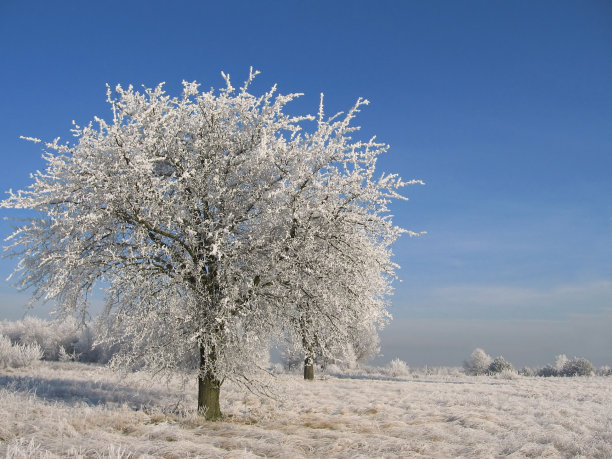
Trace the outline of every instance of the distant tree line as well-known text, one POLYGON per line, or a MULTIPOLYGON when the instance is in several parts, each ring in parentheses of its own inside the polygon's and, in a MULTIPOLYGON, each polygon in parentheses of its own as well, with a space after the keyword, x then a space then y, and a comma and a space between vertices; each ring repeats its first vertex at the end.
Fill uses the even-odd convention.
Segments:
POLYGON ((569 359, 566 355, 562 354, 557 356, 553 364, 549 364, 543 367, 534 369, 527 367, 523 367, 517 372, 512 364, 505 360, 503 356, 499 356, 494 359, 490 356, 481 348, 476 348, 463 365, 466 374, 471 375, 492 375, 504 373, 516 373, 525 376, 539 376, 544 377, 563 376, 567 377, 578 376, 591 376, 596 375, 608 376, 612 375, 612 368, 605 366, 598 369, 586 358, 576 357, 569 359))
MULTIPOLYGON (((23 367, 40 360, 53 361, 75 361, 90 363, 107 364, 120 349, 108 346, 105 342, 100 340, 95 322, 83 323, 71 317, 54 320, 47 320, 35 317, 27 317, 16 321, 0 321, 0 367, 23 367)), ((597 368, 586 358, 578 357, 570 359, 564 354, 558 355, 553 363, 539 368, 523 367, 517 371, 503 356, 493 358, 480 348, 476 348, 463 364, 463 369, 466 375, 489 375, 512 374, 524 376, 557 377, 588 376, 612 376, 612 367, 604 366, 597 368)), ((366 372, 376 370, 365 366, 366 362, 379 354, 380 346, 377 334, 368 328, 355 335, 354 343, 349 352, 340 348, 335 359, 318 355, 315 361, 318 366, 333 372, 353 372, 358 369, 366 372)), ((395 358, 383 369, 385 374, 391 377, 404 377, 419 371, 409 368, 405 361, 395 358)), ((285 371, 300 367, 301 359, 299 352, 294 348, 286 347, 281 350, 281 361, 285 371)), ((423 370, 428 374, 435 374, 433 367, 423 370)), ((444 369, 435 369, 439 374, 444 369)))

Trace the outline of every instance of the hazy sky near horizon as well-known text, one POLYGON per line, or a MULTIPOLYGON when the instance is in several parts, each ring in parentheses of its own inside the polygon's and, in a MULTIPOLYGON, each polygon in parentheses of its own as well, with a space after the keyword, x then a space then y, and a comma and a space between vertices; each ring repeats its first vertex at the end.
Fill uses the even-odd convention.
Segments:
MULTIPOLYGON (((234 2, 133 0, 100 2, 4 0, 0 5, 0 83, 4 92, 0 106, 0 189, 27 187, 29 173, 45 167, 39 146, 19 139, 21 135, 49 140, 59 136, 69 141, 72 119, 83 126, 95 116, 110 118, 105 85, 153 86, 166 81, 166 90, 177 95, 182 80, 199 81, 204 88, 224 86, 220 71, 228 72, 237 85, 247 77, 250 65, 262 72, 252 89, 261 93, 277 82, 281 93, 302 92, 306 94, 290 107, 297 113, 316 113, 320 93, 324 91, 328 114, 349 108, 359 96, 371 101, 358 118, 364 138, 373 135, 392 146, 379 163, 381 170, 424 180, 427 184, 405 190, 411 200, 393 204, 396 223, 410 230, 428 232, 423 238, 404 238, 395 245, 395 261, 402 267, 390 310, 396 319, 382 332, 384 361, 398 356, 413 365, 459 365, 477 345, 493 355, 501 354, 518 365, 551 363, 557 353, 587 357, 597 364, 612 364, 612 17, 610 1, 428 1, 244 1, 234 2)), ((27 298, 5 283, 17 260, 0 260, 0 318, 21 318, 27 298)), ((11 222, 0 221, 0 238, 11 234, 11 222)), ((19 217, 18 212, 1 209, 0 217, 19 217)))

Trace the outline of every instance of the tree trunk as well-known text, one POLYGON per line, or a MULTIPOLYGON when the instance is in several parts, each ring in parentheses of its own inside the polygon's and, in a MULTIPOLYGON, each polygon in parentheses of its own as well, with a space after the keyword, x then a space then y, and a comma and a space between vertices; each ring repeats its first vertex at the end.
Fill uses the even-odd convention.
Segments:
POLYGON ((213 421, 219 420, 222 416, 219 401, 221 382, 208 372, 203 376, 198 376, 198 412, 205 417, 206 420, 213 421))
POLYGON ((205 357, 205 350, 203 346, 200 346, 200 373, 198 377, 198 413, 204 416, 206 420, 215 421, 222 418, 219 401, 220 390, 222 382, 209 370, 204 371, 205 357))
POLYGON ((311 354, 305 358, 304 365, 304 379, 307 380, 314 380, 314 359, 311 354))

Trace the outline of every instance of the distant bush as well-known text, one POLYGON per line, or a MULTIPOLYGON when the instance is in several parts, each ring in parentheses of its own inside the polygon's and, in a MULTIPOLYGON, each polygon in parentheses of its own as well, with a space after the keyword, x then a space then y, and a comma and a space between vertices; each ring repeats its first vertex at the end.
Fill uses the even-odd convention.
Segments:
POLYGON ((492 362, 492 358, 482 349, 478 348, 473 351, 468 360, 464 361, 464 369, 466 374, 471 375, 482 375, 487 373, 492 362))
POLYGON ((497 374, 505 372, 515 372, 513 365, 505 360, 502 355, 494 359, 490 364, 487 371, 491 374, 497 374))
POLYGON ((559 374, 562 376, 590 376, 594 375, 595 371, 594 367, 590 361, 584 358, 575 358, 565 362, 559 374))
POLYGON ((0 335, 0 367, 7 368, 5 367, 15 368, 28 366, 40 360, 43 356, 42 349, 37 344, 25 345, 16 343, 12 343, 10 339, 4 335, 0 335))
POLYGON ((27 346, 37 345, 42 351, 44 360, 56 361, 61 360, 77 360, 85 362, 93 362, 106 363, 113 354, 112 350, 102 346, 94 346, 96 334, 92 324, 82 323, 71 317, 50 321, 35 317, 27 317, 22 320, 14 321, 0 321, 0 334, 9 338, 12 343, 27 346))
POLYGON ((499 373, 490 373, 490 375, 496 379, 508 380, 512 380, 519 379, 520 377, 516 370, 512 369, 514 370, 505 370, 499 373))
POLYGON ((402 360, 397 357, 389 362, 387 370, 389 375, 393 377, 404 376, 409 375, 409 368, 407 364, 402 360))
POLYGON ((522 367, 518 372, 519 375, 524 376, 530 377, 536 375, 536 371, 529 367, 522 367))
POLYGON ((62 362, 73 361, 78 361, 81 356, 81 354, 79 354, 75 351, 73 349, 73 353, 69 353, 63 346, 60 346, 58 358, 58 360, 62 362))
POLYGON ((555 360, 554 367, 559 375, 562 373, 564 367, 569 360, 567 356, 564 354, 560 354, 555 357, 555 360))
POLYGON ((555 358, 555 365, 547 365, 537 371, 537 376, 548 377, 563 376, 567 377, 580 376, 591 376, 595 374, 595 368, 590 361, 584 358, 574 358, 570 360, 563 353, 555 358))
POLYGON ((449 376, 458 377, 463 373, 460 367, 448 367, 427 366, 420 368, 411 368, 411 375, 438 376, 449 376))
POLYGON ((547 365, 544 367, 540 368, 537 372, 537 376, 544 377, 552 377, 559 376, 559 371, 552 365, 547 365))
POLYGON ((596 372, 597 375, 600 376, 612 376, 612 367, 608 366, 601 366, 596 372))
POLYGON ((46 360, 59 360, 60 352, 62 348, 69 353, 80 353, 85 350, 84 347, 91 347, 90 343, 81 343, 81 334, 79 330, 79 325, 75 319, 71 318, 60 320, 49 321, 35 317, 27 317, 22 320, 11 322, 5 321, 0 324, 0 332, 9 337, 13 343, 18 343, 24 345, 39 345, 43 352, 43 358, 46 360))

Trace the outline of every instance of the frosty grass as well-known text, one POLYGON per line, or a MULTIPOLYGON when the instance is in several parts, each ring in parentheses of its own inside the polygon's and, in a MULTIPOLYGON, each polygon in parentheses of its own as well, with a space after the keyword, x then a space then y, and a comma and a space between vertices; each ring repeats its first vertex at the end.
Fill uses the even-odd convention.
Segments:
POLYGON ((71 362, 42 362, 34 367, 0 370, 0 457, 212 457, 235 458, 262 457, 495 457, 612 457, 612 380, 608 377, 566 378, 466 376, 458 372, 434 375, 412 374, 399 378, 366 373, 349 376, 321 376, 314 382, 303 382, 298 374, 279 374, 273 379, 276 389, 273 397, 260 396, 230 384, 225 385, 222 405, 225 421, 212 423, 205 422, 193 412, 196 390, 191 387, 182 388, 179 382, 158 383, 145 374, 116 375, 104 367, 71 362))

